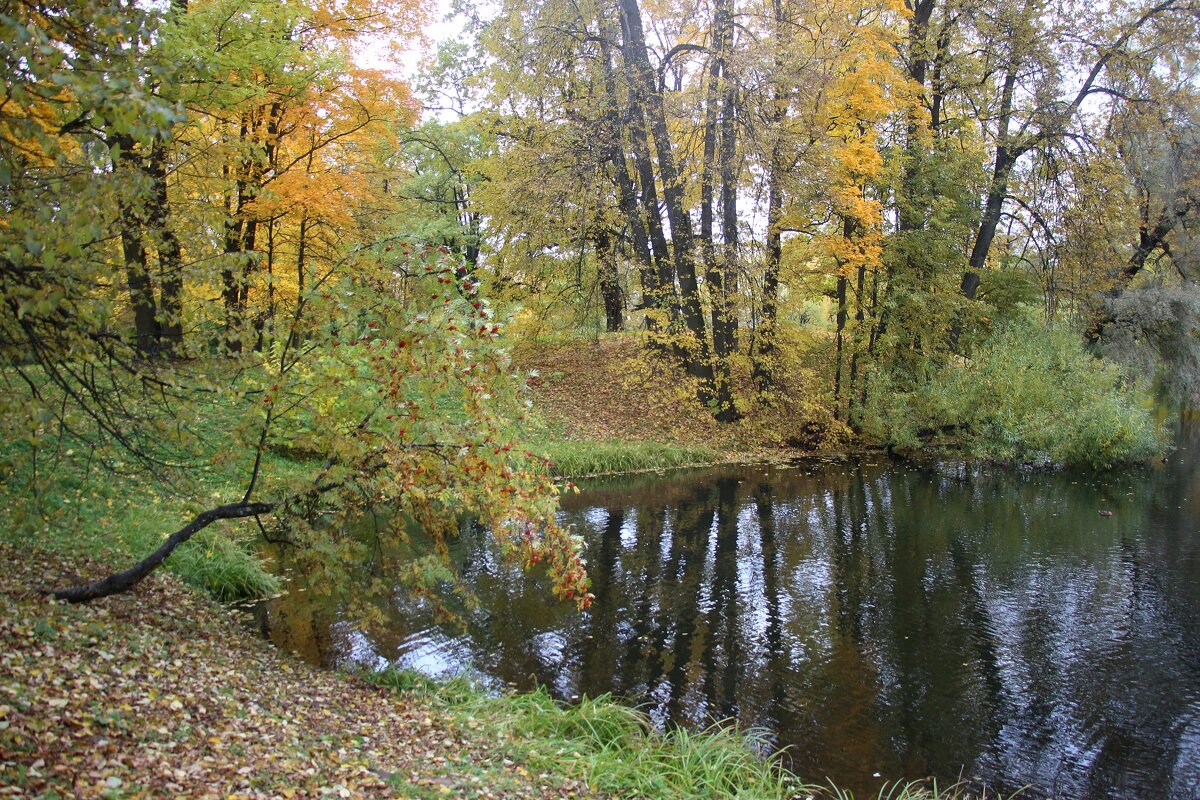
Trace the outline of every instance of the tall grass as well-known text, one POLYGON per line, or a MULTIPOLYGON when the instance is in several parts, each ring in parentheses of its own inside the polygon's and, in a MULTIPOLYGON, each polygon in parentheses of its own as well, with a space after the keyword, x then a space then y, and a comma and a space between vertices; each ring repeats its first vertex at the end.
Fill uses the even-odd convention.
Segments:
POLYGON ((719 462, 722 456, 717 450, 703 446, 679 445, 648 441, 547 441, 537 447, 554 463, 554 471, 561 476, 573 477, 705 465, 719 462))
POLYGON ((568 705, 555 701, 542 688, 529 693, 493 695, 471 686, 462 677, 442 685, 403 671, 385 670, 370 677, 374 682, 400 690, 420 692, 427 701, 440 703, 469 728, 483 726, 489 736, 506 744, 514 761, 523 761, 532 769, 582 777, 593 790, 619 797, 696 799, 722 797, 788 799, 808 789, 779 765, 777 759, 759 757, 752 739, 732 728, 715 728, 699 734, 679 729, 664 733, 655 730, 644 713, 603 696, 568 705))
MULTIPOLYGON (((400 691, 416 693, 426 702, 442 708, 463 727, 485 731, 490 740, 503 742, 514 762, 524 762, 531 769, 581 777, 594 791, 621 798, 783 800, 801 798, 853 800, 853 794, 834 786, 822 787, 806 784, 784 768, 776 756, 763 756, 767 745, 760 735, 720 725, 697 733, 678 728, 664 732, 656 730, 644 713, 605 696, 564 704, 554 700, 542 689, 520 694, 487 693, 462 675, 442 683, 409 671, 389 669, 367 675, 372 682, 400 691)), ((940 786, 935 782, 900 782, 883 787, 878 796, 882 800, 963 800, 971 795, 963 785, 940 786)))

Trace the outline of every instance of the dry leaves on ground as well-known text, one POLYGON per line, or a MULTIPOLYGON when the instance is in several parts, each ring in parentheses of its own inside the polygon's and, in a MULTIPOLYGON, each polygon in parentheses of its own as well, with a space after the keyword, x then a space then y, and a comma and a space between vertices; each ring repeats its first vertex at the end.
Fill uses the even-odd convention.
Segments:
POLYGON ((486 731, 466 728, 415 697, 382 690, 349 675, 318 671, 256 639, 224 610, 158 573, 130 593, 83 606, 69 606, 44 598, 33 589, 72 581, 81 567, 94 576, 103 566, 75 564, 43 553, 0 546, 0 559, 6 566, 0 578, 0 796, 133 798, 138 797, 302 798, 313 797, 564 797, 587 794, 586 788, 567 778, 534 775, 517 764, 504 768, 503 742, 486 731))

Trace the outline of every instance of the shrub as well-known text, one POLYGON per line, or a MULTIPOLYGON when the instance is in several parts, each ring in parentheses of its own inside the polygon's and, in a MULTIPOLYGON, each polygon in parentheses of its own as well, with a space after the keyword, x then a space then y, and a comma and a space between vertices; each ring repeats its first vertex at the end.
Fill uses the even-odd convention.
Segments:
POLYGON ((1145 393, 1123 379, 1119 368, 1087 354, 1080 339, 1068 332, 1020 322, 999 330, 979 345, 971 358, 954 361, 926 381, 902 388, 894 377, 877 379, 863 421, 865 431, 900 449, 916 449, 934 435, 951 436, 974 455, 992 460, 1101 467, 1151 458, 1165 446, 1150 413, 1145 393))
POLYGON ((1200 288, 1191 285, 1167 286, 1157 282, 1126 290, 1117 298, 1106 298, 1103 309, 1105 319, 1099 332, 1098 345, 1103 356, 1122 365, 1133 374, 1159 383, 1169 396, 1185 400, 1200 397, 1200 288))

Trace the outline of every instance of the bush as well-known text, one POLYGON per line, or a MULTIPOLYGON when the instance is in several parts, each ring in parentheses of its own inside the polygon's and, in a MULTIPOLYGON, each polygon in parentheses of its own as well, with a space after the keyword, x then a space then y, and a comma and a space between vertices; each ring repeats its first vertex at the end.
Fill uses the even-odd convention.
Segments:
POLYGON ((1104 319, 1098 338, 1100 353, 1106 358, 1121 364, 1130 372, 1160 384, 1168 396, 1186 401, 1200 397, 1200 288, 1189 284, 1178 286, 1150 283, 1124 291, 1119 297, 1105 299, 1103 310, 1104 319))
POLYGON ((1117 463, 1147 460, 1163 450, 1164 443, 1150 413, 1145 393, 1123 381, 1119 368, 1087 354, 1080 339, 1068 332, 1023 322, 1000 329, 981 344, 971 358, 952 363, 925 382, 901 388, 895 379, 877 379, 863 421, 865 431, 899 449, 915 449, 934 436, 952 437, 974 455, 991 460, 1107 468, 1117 463))

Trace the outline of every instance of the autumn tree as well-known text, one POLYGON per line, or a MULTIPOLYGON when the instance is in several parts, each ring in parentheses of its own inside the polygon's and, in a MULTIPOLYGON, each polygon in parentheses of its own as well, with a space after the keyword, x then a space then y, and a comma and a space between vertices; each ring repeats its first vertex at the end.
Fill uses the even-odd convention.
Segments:
POLYGON ((991 153, 990 175, 962 286, 964 297, 974 298, 1010 194, 1010 183, 1021 160, 1036 150, 1055 147, 1077 133, 1087 101, 1121 102, 1122 96, 1112 79, 1131 69, 1149 69, 1182 41, 1179 37, 1195 19, 1193 6, 1184 1, 1166 0, 1157 3, 1138 4, 1111 15, 1099 9, 1086 13, 1076 6, 1061 10, 1036 3, 973 8, 965 16, 970 22, 970 38, 979 45, 983 80, 963 92, 966 100, 974 105, 991 153))
POLYGON ((402 85, 355 67, 348 58, 354 31, 369 30, 379 8, 402 16, 407 9, 355 3, 281 10, 216 1, 194 4, 167 28, 155 9, 31 4, 1 18, 7 98, 0 111, 0 159, 6 211, 0 262, 3 424, 34 461, 46 440, 119 478, 197 491, 196 473, 204 465, 238 486, 237 497, 195 496, 194 516, 137 565, 89 584, 53 590, 57 597, 81 602, 130 588, 198 531, 222 520, 254 520, 269 538, 289 541, 336 589, 366 543, 347 536, 344 522, 384 505, 396 513, 381 535, 404 539, 409 521, 423 525, 435 547, 415 561, 388 561, 391 573, 426 591, 449 578, 444 540, 456 531, 459 513, 478 511, 508 554, 527 564, 546 562, 559 595, 587 603, 586 582, 577 540, 555 524, 555 491, 543 463, 515 441, 526 404, 499 340, 503 328, 462 263, 438 251, 411 247, 375 222, 393 124, 410 117, 402 85), (150 274, 135 245, 155 241, 154 201, 161 198, 152 157, 157 143, 171 144, 166 158, 171 225, 184 260, 183 317, 194 325, 188 359, 155 359, 140 331, 137 284, 150 274), (236 358, 207 354, 195 343, 205 325, 210 326, 236 358), (299 470, 280 467, 279 452, 305 454, 313 466, 299 470), (265 37, 256 61, 238 61, 252 50, 251 32, 265 37), (167 88, 186 66, 201 78, 167 88), (160 69, 156 48, 177 55, 160 69))

